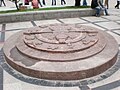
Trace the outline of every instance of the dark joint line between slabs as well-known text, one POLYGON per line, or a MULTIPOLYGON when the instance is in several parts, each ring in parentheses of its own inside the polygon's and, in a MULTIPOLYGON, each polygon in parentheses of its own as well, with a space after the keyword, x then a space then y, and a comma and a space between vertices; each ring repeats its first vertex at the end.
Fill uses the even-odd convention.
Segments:
POLYGON ((65 23, 59 19, 55 19, 58 21, 63 24, 65 23))
POLYGON ((3 70, 1 66, 0 67, 0 90, 3 90, 3 70))
POLYGON ((5 38, 5 34, 6 24, 2 24, 2 28, 1 33, 0 42, 4 42, 5 38))
POLYGON ((31 22, 33 26, 37 26, 34 21, 31 21, 31 22))

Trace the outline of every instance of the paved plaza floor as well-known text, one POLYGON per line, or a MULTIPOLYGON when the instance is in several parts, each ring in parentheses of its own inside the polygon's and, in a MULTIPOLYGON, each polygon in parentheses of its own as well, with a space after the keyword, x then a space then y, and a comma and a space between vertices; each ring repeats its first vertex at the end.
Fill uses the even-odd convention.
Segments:
MULTIPOLYGON (((22 22, 8 23, 0 24, 0 47, 1 49, 4 43, 11 35, 15 34, 15 33, 30 27, 37 26, 45 24, 63 23, 68 23, 72 24, 78 23, 82 25, 86 25, 95 27, 105 31, 112 35, 117 41, 120 46, 120 10, 116 9, 109 9, 110 16, 104 16, 98 17, 90 16, 86 17, 68 18, 63 19, 45 20, 32 21, 22 22)), ((56 87, 44 86, 31 84, 26 81, 22 81, 21 79, 18 79, 7 72, 7 71, 3 69, 1 69, 5 67, 0 67, 0 90, 87 90, 87 88, 89 88, 93 90, 120 90, 120 64, 118 61, 117 70, 108 77, 104 79, 104 77, 102 77, 103 79, 99 81, 95 81, 96 78, 94 77, 93 79, 95 83, 87 84, 87 85, 83 83, 83 85, 82 87, 78 86, 73 86, 75 87, 69 86, 71 87, 62 86, 56 87)))
MULTIPOLYGON (((61 83, 58 83, 60 85, 56 86, 51 86, 47 84, 49 83, 41 82, 46 84, 46 86, 42 86, 42 85, 36 82, 36 84, 36 85, 31 82, 35 82, 35 81, 29 80, 28 79, 24 80, 22 78, 20 75, 22 75, 22 74, 15 76, 17 72, 18 71, 14 71, 14 75, 13 72, 8 72, 10 71, 8 67, 2 62, 0 57, 0 65, 3 65, 1 66, 0 67, 0 90, 120 90, 120 60, 117 61, 115 67, 112 67, 112 69, 110 69, 111 75, 110 74, 107 78, 106 75, 105 75, 101 77, 100 75, 93 77, 89 79, 83 80, 82 85, 80 86, 72 86, 62 85, 60 86, 61 83)), ((9 37, 17 32, 21 31, 30 27, 43 25, 44 24, 50 24, 61 23, 72 24, 76 24, 78 23, 82 25, 86 25, 98 28, 110 34, 115 38, 119 45, 120 47, 120 9, 114 9, 115 0, 109 5, 111 5, 109 10, 110 16, 104 16, 98 17, 90 16, 86 17, 68 18, 62 19, 46 20, 30 21, 22 22, 6 23, 0 24, 0 47, 1 49, 4 43, 9 37)), ((10 5, 7 5, 10 7, 0 7, 0 10, 11 9, 15 9, 12 2, 10 5)), ((69 3, 72 5, 70 1, 69 3)), ((120 56, 118 56, 119 57, 120 59, 120 56)), ((107 74, 109 73, 108 71, 107 74)), ((57 81, 55 82, 57 83, 57 81)))

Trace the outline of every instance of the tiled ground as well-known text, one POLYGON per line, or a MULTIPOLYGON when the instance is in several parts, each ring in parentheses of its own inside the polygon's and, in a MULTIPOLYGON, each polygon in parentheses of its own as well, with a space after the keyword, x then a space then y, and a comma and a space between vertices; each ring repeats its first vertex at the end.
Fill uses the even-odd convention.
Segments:
MULTIPOLYGON (((1 49, 3 45, 5 40, 7 39, 12 35, 19 31, 23 30, 30 27, 35 26, 46 24, 63 23, 79 23, 83 25, 86 25, 95 27, 105 31, 112 35, 117 41, 120 46, 120 11, 113 9, 110 10, 111 15, 110 16, 106 16, 98 17, 100 18, 89 16, 91 17, 87 17, 69 18, 64 19, 48 20, 31 21, 25 22, 21 22, 11 23, 1 24, 0 27, 0 47, 1 49)), ((81 86, 83 87, 78 86, 72 87, 53 87, 45 86, 30 84, 26 82, 20 81, 22 80, 17 79, 9 74, 4 70, 0 67, 0 90, 88 90, 88 88, 92 88, 92 90, 120 90, 120 69, 118 70, 110 76, 109 77, 98 82, 93 83, 86 86, 81 86)), ((120 67, 120 63, 119 66, 117 67, 120 67)), ((83 84, 85 83, 84 81, 83 84)))
POLYGON ((67 18, 65 19, 58 19, 63 23, 70 24, 77 23, 75 24, 80 23, 88 23, 86 21, 79 18, 70 19, 72 18, 67 18))
POLYGON ((90 16, 92 17, 83 17, 81 18, 92 23, 97 22, 103 22, 108 21, 108 20, 101 17, 97 18, 99 17, 94 17, 90 16))
MULTIPOLYGON (((115 4, 116 4, 116 0, 109 0, 110 6, 109 12, 110 16, 95 17, 89 16, 91 17, 87 17, 69 18, 64 19, 46 20, 32 21, 24 22, 8 23, 4 24, 0 24, 0 47, 1 49, 5 41, 9 38, 9 37, 17 32, 30 27, 35 26, 46 24, 63 23, 79 23, 83 25, 86 25, 95 27, 105 31, 112 35, 117 41, 120 46, 120 9, 113 9, 115 4)), ((92 80, 89 82, 96 82, 94 83, 88 84, 86 87, 86 84, 88 82, 84 81, 82 82, 83 86, 84 84, 85 86, 79 87, 81 86, 69 87, 53 87, 45 86, 30 84, 14 77, 3 69, 4 68, 0 66, 0 90, 88 90, 88 88, 91 88, 93 90, 120 90, 120 65, 118 62, 118 67, 115 73, 114 73, 110 76, 109 77, 98 82, 92 81, 92 80)), ((9 1, 10 0, 5 0, 7 7, 0 7, 0 11, 5 10, 12 9, 10 10, 15 9, 15 7, 14 3, 9 1)), ((66 0, 67 3, 68 1, 67 5, 74 5, 74 0, 66 0)), ((50 0, 47 4, 47 6, 50 6, 51 4, 50 0)), ((88 5, 90 5, 90 1, 92 0, 88 0, 88 5)), ((57 2, 57 5, 59 5, 61 4, 57 2)), ((97 78, 92 77, 95 79, 97 78)), ((59 0, 58 0, 59 2, 61 1, 59 0)), ((83 0, 81 0, 82 3, 83 0)), ((97 79, 99 79, 98 77, 97 79)))
POLYGON ((10 23, 6 24, 6 30, 5 28, 6 32, 8 30, 15 30, 20 29, 29 28, 33 26, 31 22, 19 22, 15 23, 10 23))
POLYGON ((107 22, 100 22, 98 24, 98 22, 94 24, 100 25, 99 26, 109 30, 118 29, 120 28, 120 25, 118 23, 111 21, 107 22), (114 27, 113 28, 113 26, 114 26, 114 27))
POLYGON ((41 25, 50 24, 56 24, 54 23, 58 24, 56 23, 62 23, 57 20, 42 20, 40 21, 34 21, 34 22, 37 26, 41 25))

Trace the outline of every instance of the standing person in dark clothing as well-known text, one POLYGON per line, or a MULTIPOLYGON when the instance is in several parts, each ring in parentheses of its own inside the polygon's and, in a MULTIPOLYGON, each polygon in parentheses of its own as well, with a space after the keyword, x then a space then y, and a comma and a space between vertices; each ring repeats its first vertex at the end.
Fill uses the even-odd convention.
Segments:
POLYGON ((116 4, 115 8, 119 9, 120 0, 117 0, 117 4, 116 4))
POLYGON ((4 6, 6 6, 6 5, 4 1, 5 0, 1 0, 0 2, 0 6, 1 8, 3 2, 4 6))
POLYGON ((52 5, 56 5, 56 0, 52 0, 52 5))
POLYGON ((65 0, 61 0, 61 5, 63 5, 63 3, 66 4, 65 0))
POLYGON ((99 17, 100 15, 100 13, 102 10, 105 11, 106 16, 107 15, 109 15, 106 8, 105 8, 100 0, 92 0, 91 4, 91 8, 96 10, 96 16, 99 17))

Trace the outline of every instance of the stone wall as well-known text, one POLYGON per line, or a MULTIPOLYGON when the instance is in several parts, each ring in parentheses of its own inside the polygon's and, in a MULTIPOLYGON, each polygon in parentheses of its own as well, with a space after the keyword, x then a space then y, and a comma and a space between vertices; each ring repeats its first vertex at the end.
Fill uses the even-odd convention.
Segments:
POLYGON ((4 23, 15 22, 27 21, 36 20, 45 20, 50 19, 65 18, 71 18, 85 16, 90 16, 95 14, 95 11, 89 8, 90 9, 86 8, 88 9, 72 9, 58 10, 50 10, 38 11, 24 12, 11 13, 5 14, 0 14, 0 23, 4 23))

